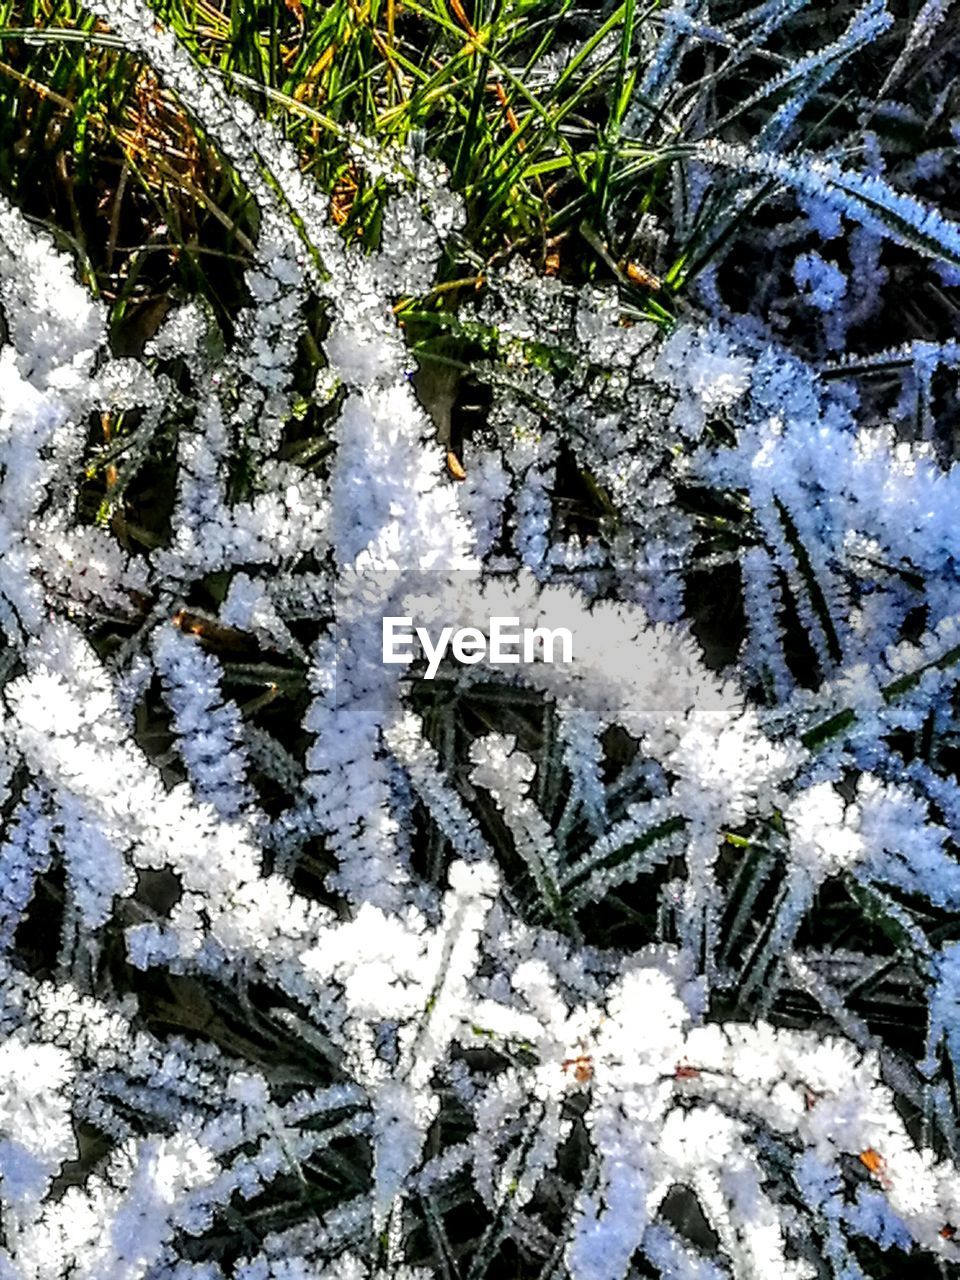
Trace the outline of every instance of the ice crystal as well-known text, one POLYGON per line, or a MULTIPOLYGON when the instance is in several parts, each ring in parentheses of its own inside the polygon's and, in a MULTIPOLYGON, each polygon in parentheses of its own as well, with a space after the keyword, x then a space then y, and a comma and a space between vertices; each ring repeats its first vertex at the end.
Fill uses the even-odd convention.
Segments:
MULTIPOLYGON (((0 1179, 2 1280, 409 1280, 508 1273, 623 1280, 644 1263, 674 1278, 866 1276, 856 1241, 960 1263, 960 1136, 955 1109, 960 989, 956 676, 960 653, 958 475, 937 446, 939 399, 956 380, 957 343, 922 338, 896 352, 844 355, 849 332, 875 313, 890 273, 886 241, 956 265, 958 224, 891 176, 866 123, 861 168, 792 145, 801 115, 847 61, 892 25, 883 3, 866 3, 825 46, 788 60, 750 105, 778 102, 753 145, 690 133, 677 224, 699 217, 718 172, 743 179, 716 222, 725 233, 760 189, 794 193, 793 223, 771 234, 797 296, 766 317, 731 314, 707 268, 698 300, 669 331, 625 306, 619 288, 540 275, 521 254, 493 264, 457 321, 482 350, 469 369, 485 415, 450 470, 452 399, 437 416, 396 319, 397 300, 426 293, 466 213, 438 163, 411 150, 381 149, 347 129, 350 156, 390 192, 378 248, 343 239, 287 142, 211 70, 202 70, 140 0, 96 0, 93 12, 152 66, 236 172, 259 209, 259 236, 229 343, 199 300, 174 307, 139 359, 112 355, 104 310, 78 281, 74 261, 0 198, 0 790, 0 1179), (572 629, 576 656, 512 669, 441 664, 436 683, 381 661, 382 617, 416 612, 425 624, 478 626, 494 615, 572 629), (132 551, 121 520, 88 521, 76 494, 100 454, 88 437, 91 414, 128 414, 131 475, 171 424, 171 532, 132 551), (889 416, 850 387, 858 370, 896 368, 889 416), (928 1015, 923 1057, 883 1029, 907 1003, 928 1015), (818 363, 789 340, 800 306, 822 326, 818 363), (316 463, 288 429, 310 411, 327 423, 316 463), (299 341, 316 301, 325 320, 308 382, 299 341), (718 628, 694 587, 709 573, 725 574, 709 605, 733 616, 718 628)), ((802 6, 781 0, 720 21, 698 3, 674 3, 643 28, 628 126, 654 141, 682 122, 669 105, 687 50, 705 47, 737 67, 802 6)), ((947 5, 923 5, 889 82, 932 40, 947 5)), ((599 39, 588 64, 598 76, 618 46, 599 39)), ((910 171, 917 182, 937 177, 942 157, 910 171)), ((536 72, 562 77, 568 54, 536 72)))

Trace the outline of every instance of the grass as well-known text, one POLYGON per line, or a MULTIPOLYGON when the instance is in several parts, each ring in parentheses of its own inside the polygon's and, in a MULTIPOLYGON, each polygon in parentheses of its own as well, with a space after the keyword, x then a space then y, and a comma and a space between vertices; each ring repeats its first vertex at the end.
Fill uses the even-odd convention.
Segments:
MULTIPOLYGON (((815 32, 800 19, 775 34, 755 36, 738 5, 718 3, 713 18, 726 32, 666 61, 662 94, 650 70, 666 26, 660 3, 632 0, 600 7, 594 0, 273 0, 157 0, 155 11, 202 64, 225 79, 283 132, 328 200, 344 235, 378 243, 385 192, 351 158, 350 129, 382 143, 402 145, 444 161, 467 209, 467 228, 450 245, 437 284, 425 298, 398 298, 395 307, 414 350, 468 368, 478 351, 490 355, 496 336, 466 330, 456 313, 461 299, 475 293, 492 265, 520 252, 542 273, 571 281, 616 280, 624 315, 671 323, 693 278, 724 255, 756 280, 755 256, 736 252, 737 237, 758 220, 777 184, 735 172, 713 173, 694 214, 686 212, 688 184, 703 139, 716 138, 748 146, 769 135, 779 107, 802 83, 795 58, 811 46, 826 48, 848 25, 852 9, 818 14, 815 32)), ((229 341, 258 232, 257 209, 242 184, 149 68, 74 0, 0 0, 0 186, 75 253, 89 287, 107 303, 116 353, 139 354, 171 305, 187 295, 207 299, 229 341)), ((857 131, 857 92, 879 89, 903 42, 904 22, 870 47, 877 64, 819 87, 802 112, 796 143, 807 150, 827 141, 841 154, 857 131)), ((875 114, 877 137, 904 127, 875 114)), ((946 106, 930 117, 930 133, 945 131, 946 106)), ((101 521, 110 518, 106 493, 95 508, 101 521)), ((305 356, 313 368, 322 361, 315 342, 305 356)), ((933 142, 912 137, 912 151, 933 142)), ((123 486, 107 483, 114 500, 123 486)))
MULTIPOLYGON (((280 127, 330 201, 331 213, 347 235, 378 242, 385 190, 356 167, 347 140, 352 128, 378 142, 423 150, 446 164, 469 215, 464 234, 451 248, 430 309, 455 311, 460 279, 477 280, 491 264, 520 251, 542 272, 570 279, 615 278, 628 307, 667 323, 689 281, 725 251, 777 185, 736 173, 714 174, 696 217, 685 216, 687 168, 704 138, 742 143, 770 138, 780 106, 804 83, 795 60, 813 44, 825 49, 848 25, 852 8, 819 15, 815 40, 800 19, 769 38, 736 6, 718 6, 713 20, 727 31, 664 60, 663 93, 650 72, 667 27, 659 1, 629 0, 602 7, 592 0, 392 0, 156 0, 155 12, 195 55, 280 127), (754 184, 752 200, 737 199, 745 180, 754 184), (651 224, 668 235, 648 236, 651 224)), ((28 213, 58 229, 82 261, 87 281, 108 303, 120 345, 135 351, 174 291, 206 296, 227 326, 242 292, 242 270, 257 236, 257 211, 239 182, 148 68, 73 0, 0 0, 0 184, 28 213)), ((903 24, 870 47, 877 64, 854 80, 841 74, 809 95, 797 142, 842 144, 857 123, 856 94, 881 81, 903 38, 903 24)))
MULTIPOLYGON (((328 198, 344 235, 377 242, 384 192, 354 165, 346 142, 348 125, 375 139, 422 148, 446 163, 467 207, 468 223, 429 296, 396 301, 410 340, 465 368, 472 351, 494 352, 496 335, 463 325, 456 300, 476 288, 491 264, 519 251, 547 275, 617 280, 625 307, 668 321, 692 275, 720 254, 768 193, 736 206, 736 174, 717 181, 699 216, 685 230, 673 214, 674 180, 688 160, 690 137, 721 136, 735 141, 759 132, 779 98, 765 86, 792 52, 786 37, 775 50, 729 55, 725 82, 710 55, 687 65, 666 105, 644 104, 640 86, 662 21, 657 6, 628 0, 597 15, 567 0, 481 0, 469 11, 462 0, 280 0, 272 4, 162 0, 156 11, 206 66, 223 76, 282 129, 328 198), (651 261, 638 230, 650 214, 673 232, 660 260, 651 261), (559 70, 550 70, 561 45, 573 41, 576 50, 559 70)), ((0 0, 0 186, 76 252, 87 282, 108 304, 117 353, 138 352, 176 297, 198 293, 214 307, 227 332, 243 293, 242 273, 257 237, 257 213, 242 185, 149 69, 71 0, 0 0)), ((298 750, 306 681, 300 669, 268 663, 260 652, 234 654, 223 644, 224 683, 230 690, 261 689, 242 709, 293 752, 298 750)), ((124 536, 159 540, 163 519, 148 487, 162 488, 168 441, 162 440, 144 470, 151 473, 128 508, 120 500, 128 473, 111 465, 135 424, 105 420, 100 470, 81 513, 104 522, 121 514, 124 536)), ((228 1051, 250 1060, 288 1063, 303 1045, 277 1023, 275 1043, 241 1043, 224 1010, 179 983, 154 1001, 153 1019, 160 1030, 208 1031, 228 1051)), ((639 930, 652 937, 657 886, 678 867, 666 857, 652 878, 584 912, 591 944, 633 946, 639 930)), ((728 845, 752 854, 733 900, 751 907, 776 885, 777 832, 727 833, 728 845)), ((813 100, 803 128, 805 145, 829 127, 838 138, 851 112, 848 84, 813 100)), ((745 908, 728 936, 729 959, 758 987, 767 972, 751 958, 762 953, 745 908)), ((863 931, 853 888, 818 919, 823 935, 835 940, 834 923, 863 931)), ((293 426, 286 445, 317 461, 331 445, 310 419, 302 440, 293 426)), ((809 748, 827 743, 851 722, 844 711, 810 727, 802 739, 809 748)), ((327 855, 309 853, 299 865, 301 882, 320 895, 327 855)), ((620 859, 675 834, 678 818, 647 831, 620 859)), ((181 619, 216 651, 223 638, 199 612, 181 619)), ((592 868, 587 847, 563 888, 574 895, 592 868)), ((506 712, 475 705, 455 708, 462 722, 506 712)), ((168 724, 154 707, 147 727, 169 748, 168 724)), ((705 511, 730 544, 742 524, 705 511)), ((207 580, 195 607, 220 603, 220 585, 207 580)), ((544 745, 537 775, 560 796, 560 773, 551 782, 544 745)), ((559 363, 565 353, 531 349, 530 359, 559 363)), ((904 692, 911 675, 883 690, 888 701, 904 692)), ((533 912, 537 894, 522 882, 524 907, 533 912)), ((878 930, 893 927, 875 903, 878 930)), ((434 716, 438 724, 454 722, 450 709, 434 716)), ((877 949, 872 937, 861 934, 865 952, 877 949)), ((605 494, 591 494, 601 516, 605 494)))
MULTIPOLYGON (((162 0, 156 11, 202 63, 220 74, 278 124, 331 201, 331 213, 347 233, 377 241, 384 192, 358 172, 345 141, 348 126, 380 142, 422 147, 446 163, 468 209, 467 259, 447 263, 449 281, 520 248, 549 272, 606 273, 613 265, 605 219, 614 195, 622 205, 624 176, 631 183, 637 217, 655 204, 663 176, 647 165, 633 175, 624 163, 622 131, 639 64, 631 53, 639 24, 650 23, 652 11, 628 0, 613 10, 557 75, 543 74, 561 42, 576 41, 579 26, 572 0, 494 0, 467 13, 459 0, 288 1, 264 6, 162 0)), ((216 306, 229 304, 256 233, 256 213, 245 193, 156 78, 72 0, 0 0, 0 184, 34 216, 60 227, 84 264, 88 282, 127 320, 134 300, 139 308, 175 287, 204 292, 216 306)), ((660 290, 656 275, 639 265, 621 277, 644 300, 660 290)))

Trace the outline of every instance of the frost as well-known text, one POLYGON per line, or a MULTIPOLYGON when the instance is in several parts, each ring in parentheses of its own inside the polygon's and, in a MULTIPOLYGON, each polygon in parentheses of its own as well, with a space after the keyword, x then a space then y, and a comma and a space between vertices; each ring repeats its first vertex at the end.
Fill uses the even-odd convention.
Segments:
MULTIPOLYGON (((869 1275, 857 1238, 954 1267, 960 1260, 960 1133, 956 1113, 960 979, 956 680, 960 663, 960 474, 942 438, 957 393, 958 343, 925 335, 891 352, 847 351, 848 334, 868 332, 901 260, 885 257, 887 240, 950 265, 960 260, 958 223, 909 186, 950 173, 946 144, 892 170, 863 109, 856 148, 815 155, 795 144, 800 119, 850 59, 893 25, 883 3, 863 4, 833 41, 778 61, 750 110, 776 99, 753 144, 710 137, 674 87, 686 58, 735 72, 803 7, 781 0, 732 16, 680 1, 639 22, 624 136, 685 160, 673 194, 677 230, 713 208, 724 236, 755 196, 792 193, 792 220, 756 233, 791 287, 762 313, 731 314, 712 266, 670 329, 628 301, 620 264, 590 285, 540 273, 522 254, 496 256, 455 318, 480 352, 469 368, 484 418, 450 467, 450 422, 436 422, 394 308, 428 293, 467 216, 443 168, 414 149, 382 148, 345 130, 353 161, 389 192, 377 247, 343 239, 287 141, 213 71, 203 69, 139 0, 97 0, 92 12, 175 93, 256 203, 258 235, 228 339, 199 299, 174 307, 140 360, 111 354, 105 312, 78 281, 74 262, 0 199, 0 792, 0 1278, 14 1280, 479 1280, 522 1266, 557 1280, 628 1280, 641 1264, 672 1280, 869 1275), (436 684, 381 662, 382 616, 415 613, 425 625, 478 625, 497 615, 574 632, 575 659, 506 669, 443 665, 436 684), (125 415, 131 476, 170 427, 170 536, 125 538, 123 501, 94 523, 77 499, 86 469, 107 459, 90 421, 125 415), (305 375, 302 337, 319 306, 324 321, 305 375), (907 1007, 927 1019, 923 1032, 889 1036, 907 1007), (872 398, 857 379, 879 373, 891 380, 872 398), (801 315, 814 335, 805 351, 791 325, 801 315)), ((923 4, 887 77, 897 84, 937 31, 947 5, 923 4)), ((664 253, 672 242, 662 212, 642 218, 636 241, 664 253)), ((535 70, 548 97, 577 51, 563 47, 535 70)), ((621 55, 612 39, 597 40, 581 68, 600 77, 621 55)))

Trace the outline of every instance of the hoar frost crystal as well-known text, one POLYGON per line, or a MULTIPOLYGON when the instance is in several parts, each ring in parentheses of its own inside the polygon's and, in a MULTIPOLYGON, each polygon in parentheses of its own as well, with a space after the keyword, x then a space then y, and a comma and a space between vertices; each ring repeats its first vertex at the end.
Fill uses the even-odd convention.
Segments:
MULTIPOLYGON (((941 466, 924 431, 912 442, 862 416, 837 363, 832 380, 749 322, 698 314, 665 335, 646 321, 623 326, 616 292, 538 276, 519 260, 494 268, 472 311, 501 344, 480 370, 492 393, 486 435, 466 444, 463 483, 454 483, 408 376, 414 367, 391 310, 396 297, 426 292, 463 211, 431 161, 354 142, 357 159, 394 187, 389 236, 372 255, 343 241, 282 138, 189 55, 138 0, 97 0, 92 11, 152 65, 233 166, 260 209, 260 237, 233 343, 222 355, 198 303, 176 308, 139 359, 111 355, 103 306, 77 283, 75 263, 0 199, 0 584, 3 834, 0 850, 0 1280, 416 1280, 525 1274, 578 1280, 860 1277, 914 1249, 948 1269, 960 1264, 960 1141, 956 1113, 960 789, 955 774, 960 470, 941 466), (177 488, 169 540, 137 554, 76 514, 90 414, 131 411, 140 457, 163 424, 176 423, 177 488), (465 629, 483 617, 570 621, 573 660, 451 666, 445 702, 424 702, 384 654, 384 617, 465 629), (741 534, 716 554, 741 583, 744 635, 729 662, 705 653, 687 609, 683 569, 700 551, 688 492, 705 491, 741 534), (299 335, 312 296, 329 315, 316 402, 337 394, 330 467, 310 470, 283 455, 299 335), (597 537, 560 529, 552 503, 562 443, 608 496, 616 516, 597 537), (861 1003, 888 981, 927 1015, 910 1036, 885 1040, 861 1003), (255 714, 284 688, 302 695, 302 749, 255 714), (824 943, 815 914, 842 909, 882 938, 875 955, 856 948, 856 930, 824 943), (59 921, 56 965, 29 965, 28 938, 41 910, 59 921), (147 755, 140 711, 154 698, 166 709, 170 752, 147 755), (216 574, 227 582, 216 610, 191 627, 191 589, 216 574), (256 463, 252 492, 237 500, 230 480, 239 455, 256 463), (422 590, 429 578, 434 618, 393 606, 422 590), (573 354, 562 366, 525 358, 528 343, 573 354), (103 618, 123 620, 122 643, 101 644, 103 618), (242 692, 268 667, 255 707, 242 692)), ((797 114, 782 109, 754 154, 722 143, 692 147, 693 193, 707 170, 733 168, 796 191, 805 235, 851 236, 851 258, 880 270, 880 243, 894 214, 897 242, 955 261, 960 230, 881 176, 781 152, 797 114)), ((673 5, 650 52, 633 125, 660 111, 684 40, 718 40, 689 5, 673 5)), ((792 271, 833 341, 861 280, 806 248, 792 271)), ((840 38, 783 76, 801 98, 890 22, 884 4, 868 3, 840 38)), ((958 360, 947 344, 903 352, 905 397, 958 360)), ((772 3, 753 15, 764 39, 798 6, 772 3)))

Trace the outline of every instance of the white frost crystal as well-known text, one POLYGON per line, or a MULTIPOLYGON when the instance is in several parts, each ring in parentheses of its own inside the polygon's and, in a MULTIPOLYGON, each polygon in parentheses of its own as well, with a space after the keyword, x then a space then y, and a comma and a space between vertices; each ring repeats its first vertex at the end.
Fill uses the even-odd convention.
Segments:
MULTIPOLYGON (((934 448, 934 409, 956 395, 957 343, 926 340, 863 361, 901 380, 889 424, 851 386, 845 334, 873 314, 887 267, 884 236, 955 265, 960 255, 958 226, 880 173, 803 155, 792 131, 807 101, 893 21, 882 2, 866 3, 834 41, 778 68, 765 94, 778 102, 756 147, 690 140, 676 217, 697 219, 715 172, 739 171, 746 185, 721 218, 762 185, 795 193, 800 213, 777 233, 797 298, 765 323, 725 311, 710 267, 696 308, 667 334, 607 283, 578 287, 515 259, 493 262, 457 321, 482 339, 485 419, 450 472, 393 308, 432 289, 444 248, 466 225, 443 168, 416 150, 381 150, 347 129, 354 162, 390 190, 379 249, 344 240, 288 143, 214 72, 202 70, 140 0, 95 0, 91 11, 177 95, 257 203, 258 240, 229 344, 199 299, 174 308, 139 360, 111 355, 105 310, 78 281, 74 261, 0 200, 0 1280, 421 1280, 525 1274, 569 1280, 628 1280, 649 1267, 670 1280, 861 1278, 861 1236, 900 1266, 898 1249, 960 1264, 960 1134, 956 1114, 960 977, 956 670, 960 664, 960 469, 934 448), (441 663, 436 686, 381 660, 382 618, 417 613, 426 626, 476 626, 497 615, 572 630, 574 659, 501 668, 441 663), (171 531, 157 545, 116 518, 91 524, 76 497, 91 456, 90 415, 124 414, 133 469, 173 424, 171 531), (715 568, 741 611, 712 652, 690 583, 715 568), (797 307, 816 317, 817 362, 779 344, 797 307), (326 320, 307 382, 301 338, 318 301, 326 320), (319 448, 287 429, 310 409, 326 423, 319 448), (906 1007, 929 1015, 923 1031, 883 1038, 906 1007), (572 502, 562 489, 572 465, 591 495, 572 502)), ((688 46, 733 63, 788 22, 797 4, 767 4, 732 21, 679 2, 637 25, 642 93, 628 111, 629 130, 702 128, 665 104, 688 46)), ((896 82, 942 16, 925 4, 890 75, 896 82)), ((575 51, 561 46, 536 68, 547 102, 575 51)), ((612 30, 581 69, 600 76, 620 57, 612 30)), ((936 178, 956 162, 938 142, 917 171, 936 178)), ((637 229, 654 249, 669 240, 652 212, 637 229)))

